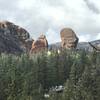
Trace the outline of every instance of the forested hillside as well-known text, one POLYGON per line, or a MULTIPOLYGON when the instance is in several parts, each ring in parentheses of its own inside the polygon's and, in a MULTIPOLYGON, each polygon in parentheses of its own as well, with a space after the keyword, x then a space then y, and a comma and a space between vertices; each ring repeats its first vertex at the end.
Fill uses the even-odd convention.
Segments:
POLYGON ((100 100, 100 53, 98 52, 94 52, 76 51, 72 51, 62 50, 61 52, 59 51, 43 52, 36 54, 31 55, 23 54, 19 56, 1 54, 0 57, 0 100, 100 100), (58 92, 52 90, 57 86, 64 86, 63 91, 58 92), (47 98, 43 95, 48 94, 47 98))

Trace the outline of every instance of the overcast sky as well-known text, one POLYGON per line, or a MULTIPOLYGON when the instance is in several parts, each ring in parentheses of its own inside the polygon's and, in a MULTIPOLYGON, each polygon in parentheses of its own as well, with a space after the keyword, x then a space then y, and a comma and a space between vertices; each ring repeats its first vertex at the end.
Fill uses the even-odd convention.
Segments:
POLYGON ((32 38, 35 39, 37 39, 41 33, 44 33, 46 35, 49 42, 50 43, 61 41, 60 38, 60 30, 65 27, 69 27, 73 29, 78 36, 81 42, 82 41, 91 41, 96 39, 100 39, 100 0, 0 0, 0 20, 8 20, 18 25, 23 27, 30 33, 32 38))

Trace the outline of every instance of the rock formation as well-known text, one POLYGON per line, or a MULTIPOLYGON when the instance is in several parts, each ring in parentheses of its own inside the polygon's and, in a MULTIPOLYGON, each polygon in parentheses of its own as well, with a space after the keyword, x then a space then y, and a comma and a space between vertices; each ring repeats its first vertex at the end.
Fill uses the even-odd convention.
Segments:
POLYGON ((32 46, 30 53, 35 53, 41 51, 42 51, 48 48, 48 42, 45 35, 42 34, 36 41, 33 41, 32 46))
POLYGON ((29 50, 30 47, 31 49, 31 45, 27 43, 29 43, 29 39, 31 42, 31 44, 33 40, 30 40, 30 36, 28 32, 24 29, 12 23, 7 21, 2 21, 4 22, 0 22, 0 53, 3 53, 1 52, 6 53, 15 53, 13 54, 18 53, 20 53, 25 52, 29 50))
POLYGON ((71 49, 76 48, 78 42, 78 38, 73 30, 69 28, 65 28, 63 29, 62 29, 60 33, 62 42, 62 44, 61 42, 62 48, 71 49))

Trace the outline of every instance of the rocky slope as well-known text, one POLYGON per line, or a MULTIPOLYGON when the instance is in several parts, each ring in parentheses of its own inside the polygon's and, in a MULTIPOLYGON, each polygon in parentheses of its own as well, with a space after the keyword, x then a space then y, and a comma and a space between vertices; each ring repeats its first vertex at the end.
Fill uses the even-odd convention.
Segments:
POLYGON ((86 42, 81 42, 77 45, 77 49, 82 49, 86 50, 91 51, 95 50, 100 51, 100 40, 94 40, 96 41, 86 42))

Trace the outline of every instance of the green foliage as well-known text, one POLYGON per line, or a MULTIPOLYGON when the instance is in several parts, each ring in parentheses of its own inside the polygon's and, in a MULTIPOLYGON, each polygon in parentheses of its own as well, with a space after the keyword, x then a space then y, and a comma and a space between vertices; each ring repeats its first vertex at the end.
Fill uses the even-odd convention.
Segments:
POLYGON ((96 52, 92 52, 78 51, 72 51, 62 50, 61 52, 53 51, 51 51, 51 53, 44 52, 36 54, 34 54, 30 56, 26 54, 23 54, 19 56, 1 54, 0 57, 0 100, 99 100, 100 98, 100 54, 96 52), (63 92, 61 93, 52 92, 51 94, 49 90, 53 87, 58 86, 62 84, 65 88, 63 92), (44 98, 44 93, 50 93, 50 96, 49 98, 44 98))

